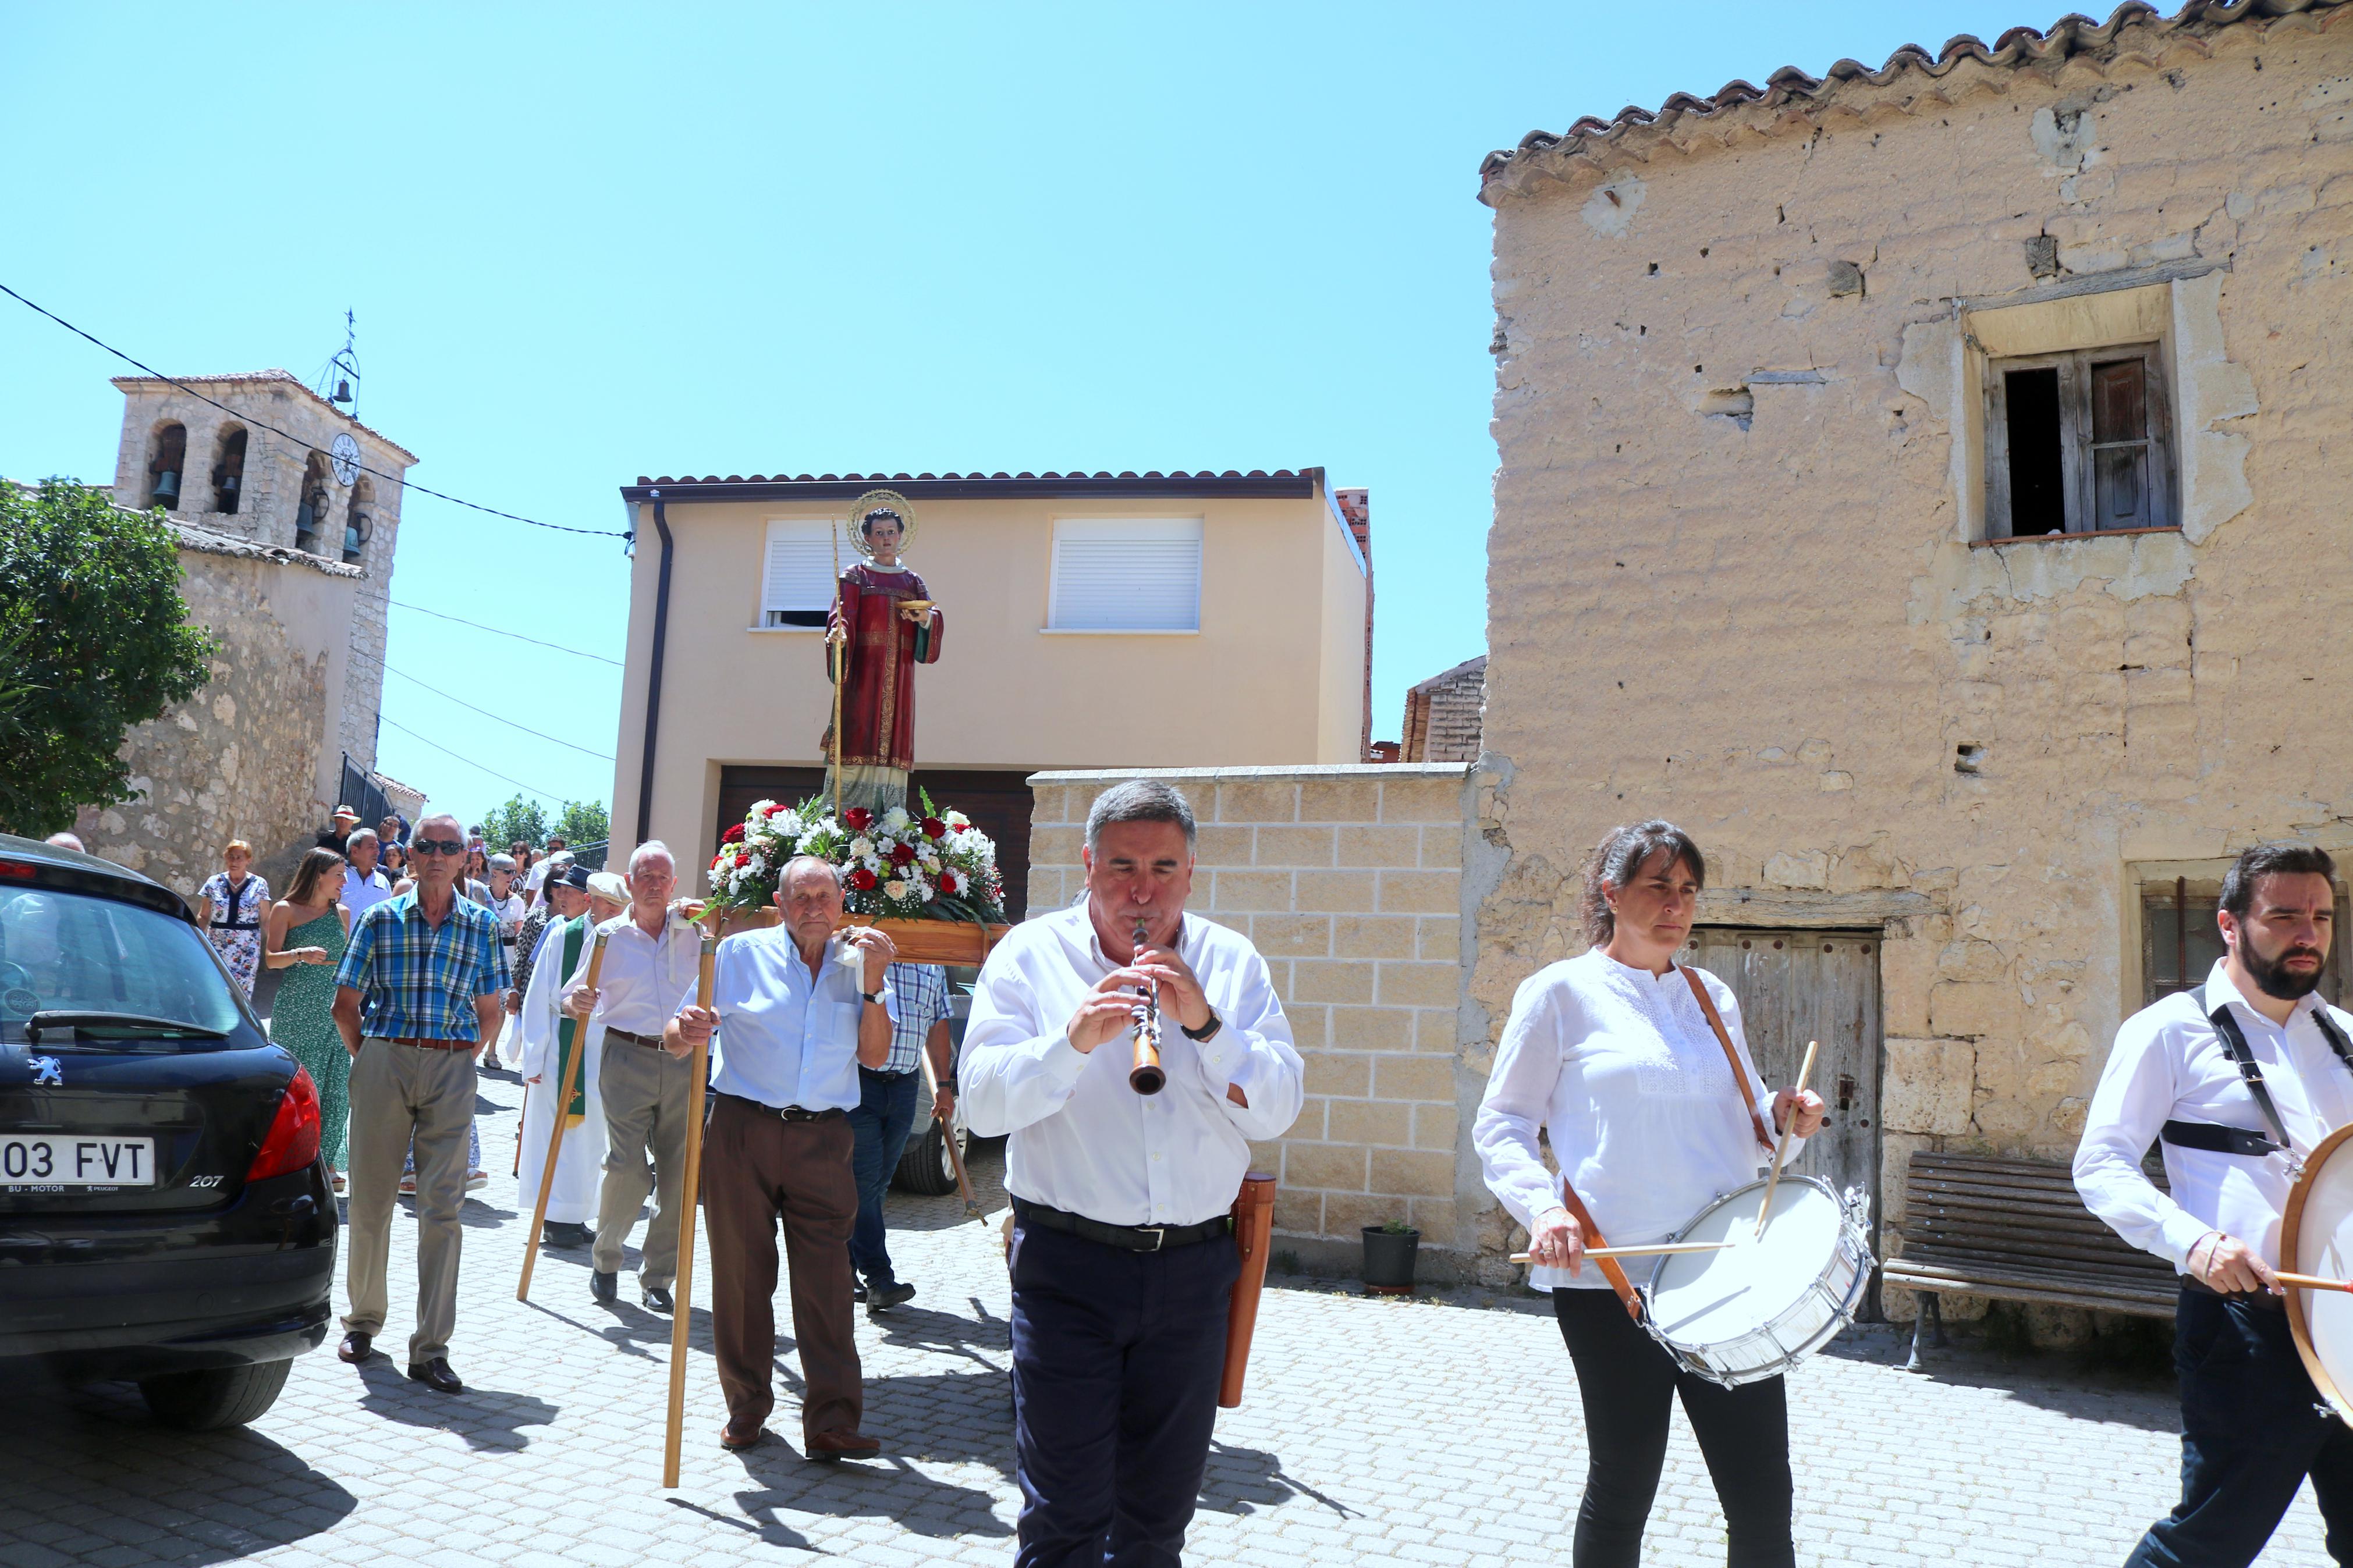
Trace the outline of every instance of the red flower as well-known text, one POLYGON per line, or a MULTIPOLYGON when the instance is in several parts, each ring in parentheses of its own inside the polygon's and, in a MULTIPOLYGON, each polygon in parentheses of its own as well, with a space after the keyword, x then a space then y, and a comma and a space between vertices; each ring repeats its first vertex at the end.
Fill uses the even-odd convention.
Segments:
POLYGON ((927 816, 921 820, 920 826, 923 835, 929 839, 938 840, 945 837, 948 830, 944 822, 936 817, 927 816))
POLYGON ((871 826, 874 820, 872 811, 863 807, 852 807, 843 813, 842 820, 845 826, 855 832, 862 832, 871 826))
POLYGON ((903 867, 911 864, 916 859, 916 851, 912 845, 902 843, 892 846, 888 852, 888 858, 894 866, 903 867))
POLYGON ((951 869, 943 868, 937 877, 937 887, 940 893, 952 895, 959 891, 961 885, 956 874, 951 869))
POLYGON ((878 879, 873 871, 860 866, 849 872, 847 882, 852 889, 861 891, 871 890, 878 885, 878 879))
POLYGON ((773 804, 768 806, 764 814, 765 817, 772 818, 786 810, 786 806, 781 804, 773 804))
POLYGON ((719 868, 724 856, 715 856, 711 865, 711 868, 715 871, 719 868))
POLYGON ((744 825, 739 823, 727 828, 723 835, 722 845, 733 845, 742 843, 745 837, 746 829, 744 825))

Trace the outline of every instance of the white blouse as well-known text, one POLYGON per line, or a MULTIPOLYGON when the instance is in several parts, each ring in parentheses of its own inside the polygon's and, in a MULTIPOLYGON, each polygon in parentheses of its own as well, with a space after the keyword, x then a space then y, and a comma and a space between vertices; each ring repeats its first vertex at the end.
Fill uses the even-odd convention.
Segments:
MULTIPOLYGON (((1524 1227, 1561 1204, 1561 1179, 1547 1169, 1537 1139, 1546 1127, 1560 1166, 1608 1242, 1617 1245, 1656 1243, 1683 1226, 1704 1204, 1758 1178, 1769 1156, 1757 1133, 1770 1133, 1770 1092, 1755 1070, 1731 990, 1709 973, 1695 970, 1723 1018, 1755 1093, 1760 1117, 1752 1121, 1721 1046, 1683 974, 1672 968, 1660 977, 1620 963, 1598 949, 1536 972, 1519 987, 1472 1134, 1487 1185, 1524 1227)), ((1588 1264, 1575 1278, 1559 1268, 1533 1268, 1532 1288, 1609 1288, 1598 1267, 1588 1264)))

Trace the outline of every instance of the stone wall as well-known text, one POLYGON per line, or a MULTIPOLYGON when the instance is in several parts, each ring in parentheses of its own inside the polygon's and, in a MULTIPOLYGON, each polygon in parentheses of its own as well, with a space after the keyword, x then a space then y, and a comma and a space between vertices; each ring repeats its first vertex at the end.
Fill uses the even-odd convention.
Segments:
POLYGON ((256 869, 281 892, 301 853, 311 847, 332 803, 321 804, 314 784, 319 757, 337 728, 329 696, 340 689, 359 570, 298 552, 182 529, 183 592, 192 621, 207 628, 216 641, 209 682, 195 697, 131 731, 122 752, 142 798, 127 805, 82 812, 77 827, 90 852, 137 869, 187 896, 218 867, 221 846, 237 837, 253 845, 256 869))
POLYGON ((1480 755, 1486 660, 1482 654, 1411 688, 1407 696, 1400 760, 1410 763, 1470 763, 1480 755))
POLYGON ((1515 156, 1485 188, 1495 215, 1496 478, 1482 837, 1507 856, 1478 906, 1471 1049, 1498 1036, 1516 982, 1575 947, 1574 879, 1586 849, 1611 824, 1658 815, 1679 820, 1708 851, 1718 913, 1883 930, 1885 1211, 1901 1217, 1904 1161, 1923 1145, 2065 1156, 2120 1018, 2142 1005, 2141 894, 2271 837, 2353 847, 2353 742, 2324 717, 2353 679, 2353 647, 2299 630, 2353 594, 2336 439, 2353 362, 2335 350, 2353 289, 2353 26, 2339 11, 2267 21, 2180 28, 2145 18, 2034 69, 1972 61, 1634 127, 1515 156), (1984 356, 2136 340, 2160 341, 2178 433, 2179 529, 2134 535, 1986 538, 1984 356))
POLYGON ((1258 1164, 1281 1177, 1275 1223, 1284 1246, 1333 1266, 1356 1261, 1362 1226, 1403 1218, 1419 1227, 1434 1274, 1461 1265, 1449 1256, 1467 1240, 1482 1195, 1472 1161, 1463 1200, 1459 1198, 1474 1090, 1460 1069, 1461 876, 1467 780, 1464 767, 1388 764, 1286 769, 1254 768, 1036 773, 1029 893, 1032 916, 1065 907, 1084 890, 1081 852, 1086 810, 1102 789, 1131 777, 1164 778, 1187 793, 1201 826, 1190 910, 1248 935, 1266 957, 1305 1064, 1305 1109, 1287 1136, 1258 1150, 1258 1164))

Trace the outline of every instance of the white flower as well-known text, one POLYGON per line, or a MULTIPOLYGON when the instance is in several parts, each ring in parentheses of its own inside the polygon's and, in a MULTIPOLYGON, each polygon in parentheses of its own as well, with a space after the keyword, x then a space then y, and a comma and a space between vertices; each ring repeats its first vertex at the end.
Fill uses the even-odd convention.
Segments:
POLYGON ((943 815, 941 820, 951 829, 960 830, 970 826, 970 819, 959 811, 950 809, 943 815))
POLYGON ((881 820, 881 826, 887 830, 894 832, 905 828, 912 820, 903 806, 893 806, 886 812, 881 820))
POLYGON ((895 879, 883 884, 883 891, 886 897, 894 900, 903 900, 908 896, 907 885, 904 881, 895 879))
POLYGON ((771 799, 763 799, 754 803, 748 811, 745 820, 749 822, 763 818, 768 811, 778 804, 771 799))
POLYGON ((851 855, 861 858, 872 857, 875 853, 875 846, 873 840, 863 834, 851 840, 848 849, 851 855))

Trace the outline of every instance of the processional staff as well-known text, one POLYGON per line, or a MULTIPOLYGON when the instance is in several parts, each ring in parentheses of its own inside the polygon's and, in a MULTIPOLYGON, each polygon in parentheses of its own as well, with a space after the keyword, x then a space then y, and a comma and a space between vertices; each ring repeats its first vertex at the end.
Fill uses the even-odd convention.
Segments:
MULTIPOLYGON (((588 1045, 586 1022, 581 1020, 575 1034, 575 1048, 567 1055, 557 1097, 554 1104, 549 1144, 518 1284, 517 1300, 527 1300, 556 1173, 558 1158, 572 1101, 588 1045)), ((586 987, 593 992, 597 986, 607 935, 601 931, 595 936, 586 976, 586 987)))

